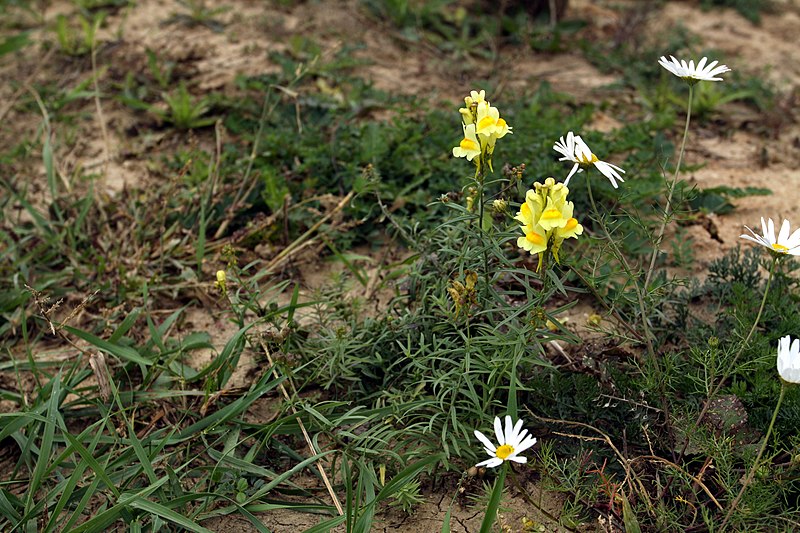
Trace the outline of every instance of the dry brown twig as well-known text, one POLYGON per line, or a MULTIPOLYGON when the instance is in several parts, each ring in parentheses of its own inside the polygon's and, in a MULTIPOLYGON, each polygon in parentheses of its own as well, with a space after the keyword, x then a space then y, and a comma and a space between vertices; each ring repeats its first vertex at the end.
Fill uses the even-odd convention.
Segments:
POLYGON ((312 241, 309 240, 314 233, 325 223, 346 206, 355 195, 354 191, 351 191, 331 210, 327 213, 302 235, 285 248, 270 261, 265 268, 266 271, 274 271, 276 267, 286 261, 294 254, 301 249, 309 245, 312 241))
POLYGON ((568 425, 576 427, 580 427, 588 429, 600 435, 602 437, 590 437, 583 435, 578 435, 555 432, 556 434, 588 441, 598 441, 605 442, 613 451, 626 472, 626 476, 620 486, 621 488, 627 483, 631 483, 634 489, 648 505, 648 510, 652 516, 656 516, 656 511, 647 495, 646 489, 642 481, 636 476, 631 467, 631 461, 627 459, 624 455, 614 444, 609 436, 600 430, 591 425, 579 422, 546 418, 538 416, 528 409, 528 412, 535 418, 544 422, 568 425))
POLYGON ((111 399, 112 391, 109 372, 106 364, 105 355, 101 352, 92 352, 89 357, 89 364, 97 381, 100 396, 106 403, 111 399))
POLYGON ((553 419, 538 416, 528 410, 530 414, 539 420, 550 423, 555 423, 585 428, 595 432, 602 437, 595 437, 558 432, 554 434, 587 441, 598 441, 605 442, 617 456, 627 475, 620 486, 635 482, 633 486, 647 504, 651 514, 655 515, 655 510, 642 481, 636 475, 632 467, 634 463, 645 460, 662 463, 675 469, 685 476, 691 479, 696 485, 700 487, 717 507, 722 511, 722 506, 700 477, 692 475, 679 465, 664 458, 653 455, 641 455, 628 460, 613 443, 608 435, 593 426, 579 422, 553 419))
MULTIPOLYGON (((317 468, 333 502, 339 514, 343 515, 344 511, 335 493, 327 475, 324 469, 320 463, 316 461, 317 468)), ((267 358, 269 364, 269 368, 275 378, 279 380, 279 375, 276 368, 269 349, 263 339, 260 336, 258 341, 267 358)), ((312 457, 318 454, 312 440, 309 435, 301 418, 297 417, 297 421, 308 447, 312 457)), ((283 383, 279 383, 279 388, 290 407, 293 414, 297 414, 297 410, 291 402, 292 399, 283 383)), ((287 381, 292 389, 292 394, 296 396, 297 392, 290 378, 287 375, 287 381)))

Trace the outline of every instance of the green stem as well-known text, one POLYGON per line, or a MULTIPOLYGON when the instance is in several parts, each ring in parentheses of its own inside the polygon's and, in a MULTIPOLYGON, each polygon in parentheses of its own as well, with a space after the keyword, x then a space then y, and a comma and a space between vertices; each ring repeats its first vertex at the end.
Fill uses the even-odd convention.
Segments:
MULTIPOLYGON (((605 220, 601 215, 593 197, 591 182, 587 175, 587 186, 588 194, 593 213, 606 239, 612 248, 617 259, 620 261, 628 276, 632 279, 632 272, 625 258, 612 238, 606 225, 605 220)), ((636 292, 642 318, 642 322, 648 354, 652 360, 655 358, 654 348, 652 342, 652 335, 649 328, 642 291, 646 290, 646 286, 641 290, 636 284, 636 292)))
POLYGON ((482 249, 484 262, 484 276, 485 280, 484 295, 488 295, 490 283, 490 276, 488 250, 484 233, 483 224, 485 208, 485 201, 484 186, 488 161, 482 152, 481 157, 481 162, 477 179, 478 190, 479 216, 478 225, 479 245, 482 249))
POLYGON ((509 467, 508 462, 504 461, 500 468, 500 471, 496 479, 485 514, 484 519, 481 524, 480 533, 491 533, 501 501, 507 471, 509 467))
MULTIPOLYGON (((773 254, 773 259, 771 264, 767 281, 760 305, 755 319, 747 335, 743 341, 739 349, 729 364, 727 365, 728 371, 724 372, 721 378, 711 392, 705 404, 692 428, 692 432, 697 428, 704 418, 711 404, 713 399, 718 393, 734 369, 737 361, 747 347, 751 338, 758 326, 765 306, 770 289, 778 257, 773 254)), ((682 457, 689 443, 691 433, 686 436, 686 441, 679 455, 682 457)))
POLYGON ((720 528, 720 533, 724 531, 733 513, 744 494, 747 488, 752 481, 760 465, 760 461, 769 441, 779 410, 785 395, 786 383, 781 379, 781 391, 766 434, 755 460, 738 494, 731 504, 724 520, 720 528))
POLYGON ((671 204, 674 192, 678 179, 686 145, 691 117, 691 113, 693 97, 693 85, 690 83, 686 120, 679 155, 674 174, 668 193, 663 219, 658 234, 654 243, 654 248, 652 253, 648 270, 645 280, 644 286, 646 291, 649 285, 655 265, 657 257, 660 251, 660 247, 666 227, 670 219, 671 211, 671 204))
POLYGON ((733 368, 733 366, 736 362, 738 358, 742 353, 755 331, 762 315, 768 296, 774 274, 774 270, 778 260, 778 256, 773 256, 765 289, 756 318, 744 341, 742 346, 730 364, 729 368, 733 368))

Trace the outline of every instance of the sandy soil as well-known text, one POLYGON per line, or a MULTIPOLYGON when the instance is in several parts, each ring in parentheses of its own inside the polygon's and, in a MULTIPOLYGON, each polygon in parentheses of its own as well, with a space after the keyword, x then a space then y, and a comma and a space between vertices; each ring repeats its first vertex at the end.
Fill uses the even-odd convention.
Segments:
MULTIPOLYGON (((145 71, 147 48, 174 64, 194 95, 210 90, 233 91, 237 74, 260 75, 278 68, 269 58, 269 52, 286 50, 292 37, 312 36, 326 58, 353 43, 363 44, 353 55, 369 62, 356 70, 380 89, 410 94, 425 94, 433 101, 457 105, 467 90, 490 78, 508 95, 544 81, 580 100, 592 98, 617 79, 601 73, 576 52, 549 56, 515 48, 498 49, 496 62, 455 59, 423 43, 410 43, 366 15, 355 0, 298 3, 291 7, 254 0, 230 0, 222 3, 229 9, 216 18, 224 23, 223 32, 204 26, 187 26, 174 17, 186 9, 175 1, 141 0, 109 17, 96 58, 103 78, 145 71)), ((769 132, 748 125, 759 117, 738 114, 730 136, 724 139, 701 127, 692 129, 686 162, 705 165, 685 176, 702 187, 722 185, 768 187, 774 195, 740 199, 733 213, 713 218, 719 241, 698 225, 686 229, 696 242, 697 271, 738 243, 743 224, 754 226, 761 216, 800 220, 800 172, 796 163, 800 158, 800 128, 793 98, 800 93, 800 47, 796 46, 800 9, 793 0, 776 1, 777 13, 764 15, 761 25, 753 25, 733 11, 702 12, 695 2, 667 2, 663 10, 644 22, 660 30, 681 24, 700 37, 704 48, 725 52, 728 65, 737 70, 763 75, 780 89, 786 106, 778 125, 769 132)), ((147 131, 152 119, 104 98, 102 117, 90 103, 80 110, 86 115, 69 138, 56 144, 57 169, 67 183, 79 170, 101 172, 105 194, 113 195, 164 178, 153 161, 161 155, 174 152, 176 146, 214 141, 185 134, 147 131)), ((66 61, 38 46, 29 46, 20 57, 0 57, 0 78, 28 83, 56 78, 63 88, 91 76, 91 65, 80 61, 66 61)), ((28 89, 1 83, 0 92, 1 144, 34 133, 42 117, 33 111, 21 111, 12 107, 28 89)), ((385 531, 425 532, 438 530, 449 495, 436 494, 410 519, 389 512, 382 518, 385 531)), ((589 20, 588 32, 605 35, 624 22, 613 6, 625 2, 572 0, 567 16, 589 20)), ((313 517, 286 512, 262 517, 273 531, 297 531, 300 526, 314 524, 313 517)), ((552 532, 559 529, 516 498, 506 519, 511 531, 521 531, 520 519, 526 514, 552 532)), ((233 331, 229 324, 193 310, 184 325, 220 332, 220 347, 233 331)), ((469 509, 456 508, 453 531, 474 531, 481 518, 469 509)), ((241 519, 228 518, 204 524, 217 531, 247 531, 249 526, 241 519)), ((306 272, 304 281, 306 297, 327 280, 331 272, 306 272)), ((599 109, 592 122, 597 130, 609 131, 621 125, 616 118, 599 109)), ((45 194, 44 168, 27 169, 32 190, 45 194)), ((48 22, 71 5, 56 1, 43 15, 48 22)), ((253 360, 245 357, 235 383, 245 383, 253 360)), ((585 320, 592 310, 582 307, 574 320, 585 320)), ((558 515, 558 501, 551 501, 549 509, 558 515)), ((35 38, 49 41, 53 35, 41 34, 35 38)), ((265 408, 264 417, 272 416, 273 409, 265 408)))

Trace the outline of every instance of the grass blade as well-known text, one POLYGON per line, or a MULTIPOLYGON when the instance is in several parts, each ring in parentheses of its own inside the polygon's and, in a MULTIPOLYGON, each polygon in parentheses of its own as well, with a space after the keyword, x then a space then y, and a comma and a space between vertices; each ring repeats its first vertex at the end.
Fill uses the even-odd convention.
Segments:
POLYGON ((502 497, 505 479, 508 466, 508 463, 504 462, 496 479, 490 498, 483 521, 481 525, 480 533, 490 533, 494 525, 497 513, 502 497))
POLYGON ((142 510, 161 517, 186 529, 198 533, 213 533, 212 531, 179 514, 164 506, 143 498, 140 498, 130 503, 131 507, 142 510))
POLYGON ((69 326, 62 326, 66 331, 88 342, 100 350, 116 357, 120 359, 148 366, 152 365, 153 362, 141 356, 137 351, 132 348, 115 344, 104 340, 89 333, 69 326))

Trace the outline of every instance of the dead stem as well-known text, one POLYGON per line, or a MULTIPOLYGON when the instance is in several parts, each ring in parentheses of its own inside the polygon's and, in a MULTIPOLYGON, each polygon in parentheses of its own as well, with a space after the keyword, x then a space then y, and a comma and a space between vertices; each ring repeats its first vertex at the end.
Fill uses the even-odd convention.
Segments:
MULTIPOLYGON (((316 465, 319 472, 339 515, 343 515, 344 511, 336 495, 324 469, 318 460, 316 465)), ((312 440, 309 435, 301 418, 297 417, 297 421, 308 447, 312 457, 318 454, 312 440)), ((259 338, 259 343, 268 360, 270 370, 276 379, 280 377, 275 366, 268 347, 263 339, 259 338)), ((292 398, 288 393, 282 382, 278 385, 285 399, 289 402, 289 406, 293 414, 297 414, 297 411, 291 402, 292 398)), ((286 380, 292 389, 293 395, 298 394, 290 378, 288 375, 286 380)))

